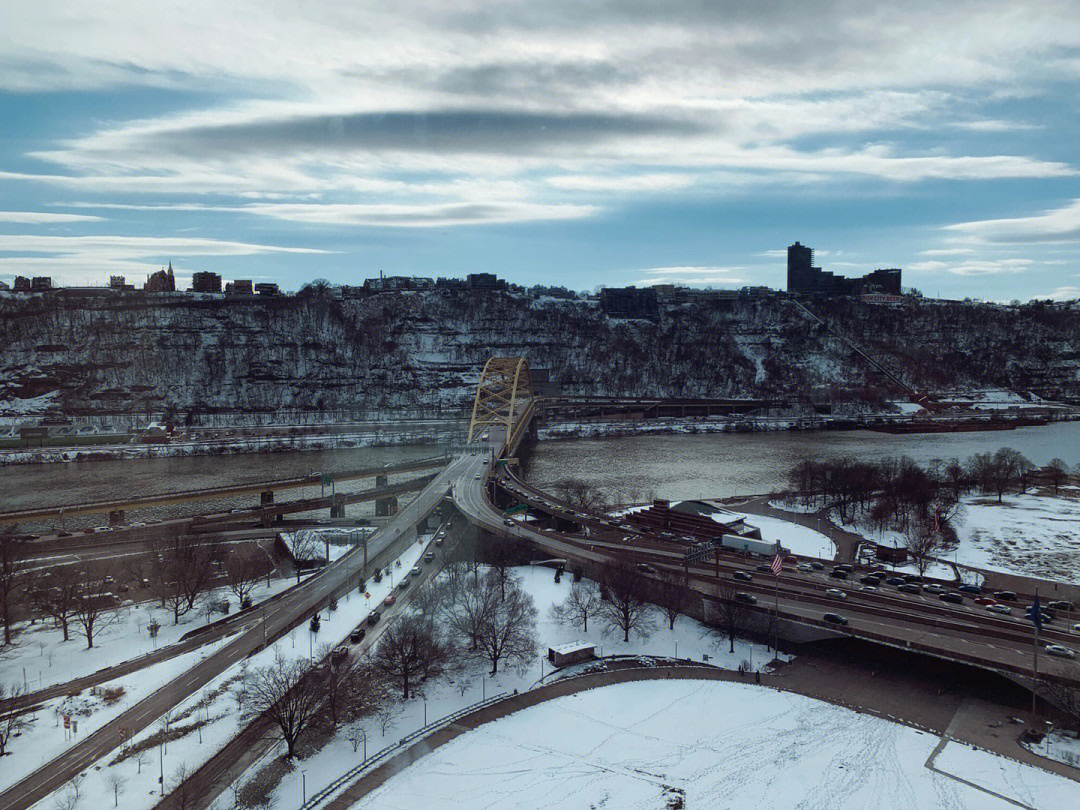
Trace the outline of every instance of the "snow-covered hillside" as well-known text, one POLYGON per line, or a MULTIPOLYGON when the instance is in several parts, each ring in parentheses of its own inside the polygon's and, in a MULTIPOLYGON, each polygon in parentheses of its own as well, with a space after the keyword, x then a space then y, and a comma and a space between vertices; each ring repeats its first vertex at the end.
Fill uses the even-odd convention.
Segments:
POLYGON ((825 395, 856 409, 883 406, 885 391, 878 377, 836 333, 868 351, 917 389, 995 387, 1049 395, 1080 394, 1080 313, 1035 306, 1014 307, 912 300, 902 308, 883 308, 850 300, 812 304, 836 334, 827 331, 781 298, 706 300, 662 306, 656 320, 608 319, 595 301, 449 286, 422 292, 386 293, 344 300, 322 295, 270 298, 226 299, 184 294, 109 296, 0 296, 0 415, 50 411, 74 414, 143 413, 337 411, 355 413, 377 409, 459 410, 468 403, 483 363, 492 355, 524 355, 569 394, 736 397, 783 397, 797 407, 825 395))

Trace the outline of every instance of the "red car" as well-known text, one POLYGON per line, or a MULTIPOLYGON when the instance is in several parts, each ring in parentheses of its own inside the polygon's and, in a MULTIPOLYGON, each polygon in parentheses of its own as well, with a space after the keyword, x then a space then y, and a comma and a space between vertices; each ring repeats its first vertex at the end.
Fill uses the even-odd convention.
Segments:
POLYGON ((386 606, 391 606, 395 604, 396 599, 394 595, 390 594, 384 599, 383 604, 386 606))
POLYGON ((996 604, 999 603, 995 599, 988 597, 979 597, 973 600, 975 604, 985 606, 996 604))

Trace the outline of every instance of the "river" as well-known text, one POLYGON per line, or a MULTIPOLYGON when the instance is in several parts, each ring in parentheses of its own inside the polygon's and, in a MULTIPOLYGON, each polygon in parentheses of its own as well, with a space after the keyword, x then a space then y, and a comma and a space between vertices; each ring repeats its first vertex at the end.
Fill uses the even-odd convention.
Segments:
POLYGON ((683 435, 644 435, 631 437, 546 441, 537 445, 524 477, 532 484, 544 487, 569 477, 583 478, 599 487, 614 502, 639 502, 658 498, 677 499, 757 494, 785 489, 789 470, 802 459, 853 456, 870 460, 906 455, 919 462, 957 457, 964 461, 973 454, 1011 446, 1039 465, 1061 456, 1071 467, 1080 463, 1080 422, 1059 422, 1044 426, 1002 431, 896 435, 871 431, 792 431, 683 435))
MULTIPOLYGON (((900 435, 863 431, 794 431, 685 435, 647 435, 615 438, 542 441, 535 446, 525 477, 543 487, 570 476, 588 479, 617 501, 641 501, 652 497, 685 498, 756 494, 785 488, 788 470, 802 458, 850 455, 873 459, 905 454, 920 462, 955 456, 965 459, 972 454, 1011 445, 1039 465, 1059 456, 1072 466, 1080 462, 1080 422, 1062 422, 1010 431, 900 435)), ((138 494, 150 494, 396 463, 445 452, 445 448, 423 445, 331 450, 23 465, 0 468, 0 509, 10 509, 112 499, 138 494)), ((252 505, 251 497, 213 503, 215 507, 252 505)), ((175 516, 194 507, 180 504, 152 517, 175 516)), ((319 493, 317 488, 290 492, 288 498, 319 493)), ((358 482, 352 486, 367 487, 371 482, 358 482)))

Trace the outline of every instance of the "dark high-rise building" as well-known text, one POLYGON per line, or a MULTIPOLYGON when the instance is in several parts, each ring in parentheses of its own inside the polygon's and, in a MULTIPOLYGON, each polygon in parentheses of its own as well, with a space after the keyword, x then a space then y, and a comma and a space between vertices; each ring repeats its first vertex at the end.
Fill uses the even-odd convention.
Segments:
POLYGON ((901 270, 897 268, 877 270, 860 278, 847 278, 813 266, 813 250, 797 242, 788 248, 787 276, 787 292, 794 295, 838 296, 857 295, 866 292, 878 292, 896 295, 901 294, 901 270))

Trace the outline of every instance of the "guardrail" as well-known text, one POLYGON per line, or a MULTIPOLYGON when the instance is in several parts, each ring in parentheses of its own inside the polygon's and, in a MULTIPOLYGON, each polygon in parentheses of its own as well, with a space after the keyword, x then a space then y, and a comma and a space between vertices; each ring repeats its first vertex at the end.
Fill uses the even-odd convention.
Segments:
POLYGON ((446 727, 462 717, 473 712, 499 702, 512 694, 503 692, 459 710, 414 731, 402 738, 396 743, 389 745, 340 776, 301 805, 300 810, 312 810, 366 770, 388 758, 391 754, 404 749, 415 740, 446 727))

